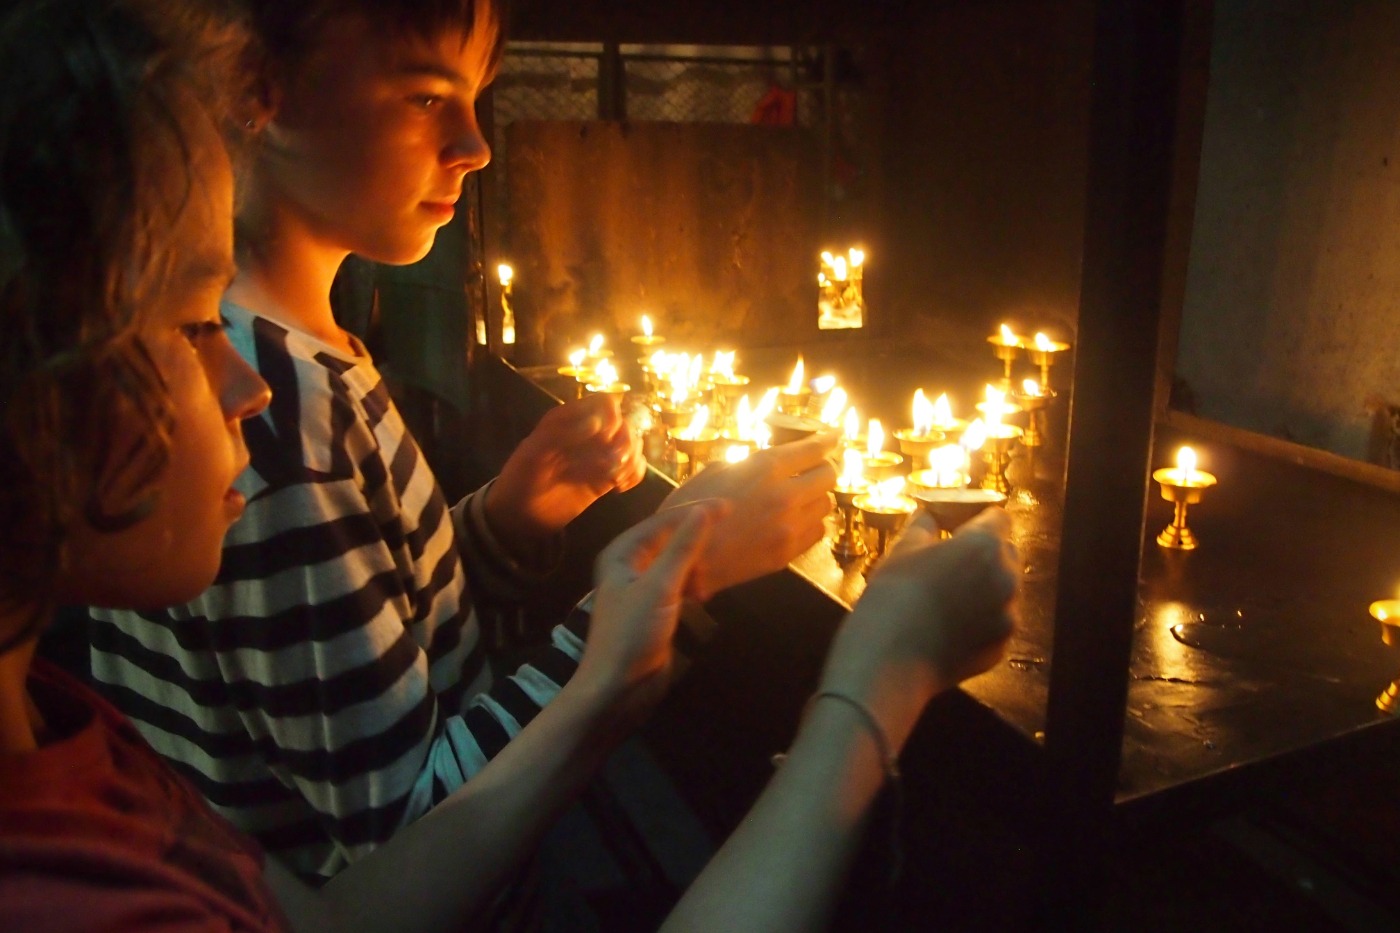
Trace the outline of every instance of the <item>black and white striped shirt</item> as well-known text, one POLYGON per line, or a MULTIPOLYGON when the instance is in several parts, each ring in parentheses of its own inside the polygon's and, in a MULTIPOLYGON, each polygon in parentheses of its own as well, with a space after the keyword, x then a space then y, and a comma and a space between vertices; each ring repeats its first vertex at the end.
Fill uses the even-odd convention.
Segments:
POLYGON ((244 425, 252 465, 237 482, 248 508, 226 538, 219 577, 208 591, 188 605, 153 614, 93 609, 92 666, 96 683, 137 725, 156 749, 182 767, 216 808, 300 873, 328 876, 367 853, 463 783, 523 728, 571 675, 582 652, 583 616, 555 629, 551 643, 511 677, 492 683, 468 593, 504 604, 518 599, 528 581, 489 534, 480 490, 451 510, 367 355, 352 356, 225 302, 231 341, 274 389, 271 406, 244 425))

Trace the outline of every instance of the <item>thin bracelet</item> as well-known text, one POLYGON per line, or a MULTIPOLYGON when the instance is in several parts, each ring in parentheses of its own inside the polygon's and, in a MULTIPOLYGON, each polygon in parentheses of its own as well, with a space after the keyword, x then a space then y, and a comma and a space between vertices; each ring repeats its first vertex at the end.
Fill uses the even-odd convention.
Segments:
MULTIPOLYGON (((901 834, 903 811, 903 790, 898 759, 892 750, 882 727, 866 706, 848 695, 835 691, 819 691, 812 695, 804 705, 801 718, 805 719, 812 705, 819 699, 828 698, 840 701, 857 710, 874 740, 884 771, 890 802, 888 852, 889 873, 887 883, 891 889, 897 884, 902 872, 904 856, 901 834)), ((781 752, 772 756, 771 760, 774 767, 780 767, 788 756, 781 752)))

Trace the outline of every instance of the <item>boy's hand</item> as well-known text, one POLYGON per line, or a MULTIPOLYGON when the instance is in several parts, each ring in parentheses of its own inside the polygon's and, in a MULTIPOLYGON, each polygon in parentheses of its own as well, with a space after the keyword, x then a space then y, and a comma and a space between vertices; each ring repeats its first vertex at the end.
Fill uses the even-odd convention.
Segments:
POLYGON ((832 432, 756 452, 747 460, 732 464, 711 464, 674 491, 661 506, 662 510, 709 498, 727 500, 733 508, 714 528, 689 583, 686 595, 704 601, 722 589, 779 570, 823 537, 825 517, 833 507, 830 495, 836 481, 836 470, 828 458, 839 438, 832 432))
POLYGON ((594 683, 608 696, 622 699, 626 708, 647 709, 659 698, 669 684, 674 653, 672 646, 682 600, 697 559, 715 524, 729 509, 721 502, 702 502, 683 508, 657 513, 619 536, 599 556, 595 565, 596 590, 587 643, 575 680, 594 683))
POLYGON ((641 441, 622 416, 618 397, 598 394, 551 409, 511 455, 489 492, 485 507, 491 526, 514 553, 529 553, 538 542, 556 534, 606 492, 630 490, 642 480, 646 470, 641 441))

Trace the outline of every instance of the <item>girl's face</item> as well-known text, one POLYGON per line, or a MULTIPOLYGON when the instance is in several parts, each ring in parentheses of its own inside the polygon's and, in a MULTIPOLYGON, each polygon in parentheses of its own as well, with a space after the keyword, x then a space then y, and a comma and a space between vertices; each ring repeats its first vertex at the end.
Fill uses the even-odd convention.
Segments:
POLYGON ((307 59, 293 64, 273 91, 273 116, 258 157, 256 183, 249 202, 258 209, 289 213, 320 244, 385 263, 404 264, 421 259, 429 250, 438 229, 451 220, 467 174, 487 165, 491 153, 477 122, 475 100, 492 78, 492 54, 499 30, 489 3, 478 3, 476 21, 466 36, 451 31, 431 41, 403 35, 388 37, 370 21, 358 16, 342 16, 327 23, 307 59))
MULTIPOLYGON (((209 586, 218 571, 224 533, 242 511, 244 501, 231 485, 248 462, 239 421, 264 409, 270 397, 268 386, 235 352, 221 326, 219 301, 232 276, 232 178, 229 162, 213 129, 206 124, 190 136, 196 156, 190 200, 175 227, 173 241, 182 246, 166 282, 144 310, 140 335, 169 391, 171 422, 168 463, 156 482, 153 512, 120 532, 100 532, 86 526, 71 530, 68 579, 63 580, 64 599, 101 606, 151 608, 187 601, 209 586)), ((98 500, 107 514, 120 514, 132 506, 118 470, 98 481, 98 500)), ((117 424, 111 462, 120 463, 119 452, 140 441, 135 420, 124 430, 117 424)), ((133 495, 150 495, 150 487, 133 495)))

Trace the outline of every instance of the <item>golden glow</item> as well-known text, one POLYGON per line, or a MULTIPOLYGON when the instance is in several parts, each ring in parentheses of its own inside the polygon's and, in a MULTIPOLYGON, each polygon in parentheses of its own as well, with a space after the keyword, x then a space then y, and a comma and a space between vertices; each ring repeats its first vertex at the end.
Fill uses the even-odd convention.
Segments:
POLYGON ((582 367, 586 355, 586 351, 582 349, 577 349, 568 353, 568 360, 571 367, 577 370, 582 367))
POLYGON ((838 381, 836 376, 831 374, 827 374, 813 380, 812 389, 815 394, 823 395, 832 391, 835 387, 838 381))
POLYGON ((899 505, 897 501, 902 494, 906 484, 906 479, 902 476, 896 476, 875 484, 870 488, 869 497, 869 504, 876 508, 887 508, 899 505))
POLYGON ((1006 409, 1005 402, 1005 393, 989 384, 985 388, 985 395, 984 414, 986 418, 986 426, 989 433, 993 433, 999 428, 1006 409))
POLYGON ((982 449, 987 440, 988 432, 986 424, 980 418, 973 421, 968 427, 961 440, 961 445, 970 453, 982 449))
POLYGON ((1178 473, 1184 482, 1189 483, 1196 470, 1198 459, 1194 450, 1188 446, 1184 446, 1177 451, 1176 464, 1178 473))
POLYGON ((696 410, 689 425, 681 436, 687 439, 694 439, 698 438, 703 430, 707 427, 710 413, 707 405, 701 405, 696 410))
POLYGON ((859 268, 863 265, 866 255, 864 251, 858 248, 851 248, 848 253, 849 257, 849 262, 852 269, 859 268))
POLYGON ((1023 395, 1030 397, 1036 397, 1040 395, 1041 391, 1039 383, 1034 379, 1027 379, 1023 381, 1023 395))
POLYGON ((803 391, 805 380, 804 362, 801 355, 799 355, 788 384, 787 388, 787 392, 793 396, 803 391))
POLYGON ((500 263, 497 268, 499 282, 503 286, 510 286, 513 280, 514 272, 512 266, 505 263, 500 263))
POLYGON ((653 335, 653 324, 649 316, 645 314, 641 316, 641 326, 644 337, 651 338, 653 335))
POLYGON ((884 431, 880 419, 870 419, 867 434, 867 452, 869 457, 873 459, 879 455, 884 445, 884 431))
POLYGON ((604 339, 603 334, 599 333, 593 336, 590 341, 588 350, 590 355, 595 357, 599 355, 603 349, 604 339))
POLYGON ((596 384, 606 387, 614 385, 618 383, 618 373, 615 367, 610 360, 604 359, 599 362, 595 369, 596 377, 596 384))
POLYGON ((835 261, 833 254, 829 251, 823 251, 821 254, 822 261, 829 267, 834 265, 835 261))
POLYGON ((751 452, 749 446, 745 444, 732 444, 726 450, 724 458, 725 462, 730 463, 736 463, 744 461, 749 457, 751 452))
POLYGON ((1054 342, 1049 339, 1044 333, 1037 332, 1034 337, 1034 342, 1037 350, 1042 351, 1050 351, 1054 350, 1054 342))
POLYGON ((834 278, 838 282, 846 282, 849 276, 846 258, 837 256, 832 264, 834 278))
POLYGON ((915 390, 912 403, 912 410, 913 422, 912 427, 914 435, 920 437, 928 435, 932 432, 935 418, 934 405, 929 401, 921 388, 915 390))
POLYGON ((933 425, 940 429, 953 427, 955 421, 948 396, 944 392, 933 404, 933 425))
POLYGON ((754 415, 755 421, 761 423, 772 413, 776 406, 779 390, 776 388, 770 388, 764 394, 755 410, 754 415))
POLYGON ((932 449, 929 453, 929 466, 936 476, 936 482, 939 487, 951 488, 964 486, 967 482, 968 452, 959 444, 948 444, 932 449))
POLYGON ((845 412, 844 438, 847 445, 854 445, 859 437, 859 416, 856 408, 853 406, 845 412))
POLYGON ((843 467, 840 481, 844 488, 851 489, 857 488, 863 483, 864 459, 858 450, 846 449, 843 453, 843 467))
POLYGON ((1006 323, 1000 324, 1000 337, 1002 342, 1006 345, 1010 346, 1018 344, 1018 339, 1006 323))
POLYGON ((821 422, 831 425, 839 424, 843 413, 846 409, 848 398, 847 392, 841 386, 830 390, 830 394, 824 404, 820 417, 821 422))
POLYGON ((736 351, 720 351, 716 350, 710 368, 711 373, 731 381, 735 379, 734 367, 736 351))

